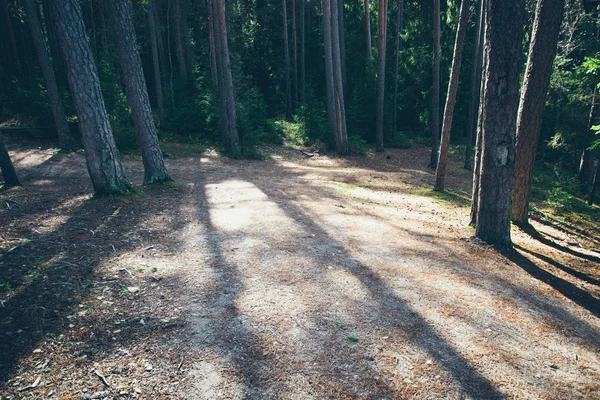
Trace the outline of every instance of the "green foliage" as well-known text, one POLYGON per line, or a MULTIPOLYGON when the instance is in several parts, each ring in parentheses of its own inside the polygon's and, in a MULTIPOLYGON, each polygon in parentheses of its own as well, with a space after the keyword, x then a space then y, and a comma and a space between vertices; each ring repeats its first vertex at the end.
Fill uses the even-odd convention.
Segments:
POLYGON ((397 134, 387 139, 386 143, 387 147, 392 148, 407 149, 411 147, 412 145, 410 140, 404 133, 400 132, 397 133, 397 134))
POLYGON ((348 138, 348 142, 349 152, 364 155, 367 153, 367 147, 366 142, 364 139, 359 136, 353 135, 348 138))
POLYGON ((550 207, 556 212, 560 212, 562 211, 569 210, 574 197, 569 193, 563 189, 559 187, 555 187, 550 189, 546 191, 547 198, 544 203, 550 207))

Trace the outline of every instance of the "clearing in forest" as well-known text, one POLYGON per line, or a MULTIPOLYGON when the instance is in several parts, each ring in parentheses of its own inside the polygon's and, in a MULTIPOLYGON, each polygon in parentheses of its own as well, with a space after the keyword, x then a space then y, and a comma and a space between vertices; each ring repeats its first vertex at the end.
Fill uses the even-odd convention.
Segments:
MULTIPOLYGON (((16 150, 11 154, 25 187, 0 193, 1 254, 0 259, 0 398, 172 398, 193 399, 452 398, 600 399, 600 260, 598 231, 581 232, 547 217, 537 216, 532 223, 540 233, 533 237, 514 228, 515 251, 504 255, 470 238, 473 233, 468 225, 470 173, 461 169, 457 160, 450 159, 447 185, 452 194, 432 196, 433 172, 424 168, 430 150, 422 147, 359 157, 306 156, 295 150, 275 148, 265 161, 231 160, 213 154, 168 161, 169 171, 177 183, 153 187, 139 187, 140 193, 126 197, 91 199, 91 187, 82 154, 54 154, 48 150, 16 150)), ((140 161, 124 161, 133 183, 140 184, 144 175, 140 161)))

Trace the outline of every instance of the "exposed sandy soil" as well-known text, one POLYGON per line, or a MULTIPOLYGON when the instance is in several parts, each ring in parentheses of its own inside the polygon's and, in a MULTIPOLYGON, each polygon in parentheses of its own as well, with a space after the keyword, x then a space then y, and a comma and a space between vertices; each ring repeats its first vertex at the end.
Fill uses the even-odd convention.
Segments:
MULTIPOLYGON (((421 147, 347 159, 325 156, 307 158, 296 150, 275 148, 267 161, 230 160, 212 154, 167 162, 177 184, 140 188, 140 194, 119 198, 90 199, 91 187, 82 154, 54 155, 48 150, 15 150, 11 153, 25 186, 0 193, 0 399, 43 398, 320 399, 324 398, 361 399, 600 399, 600 239, 548 220, 534 221, 540 238, 514 229, 515 252, 504 255, 476 241, 468 224, 469 209, 462 197, 468 197, 471 176, 452 159, 447 185, 455 195, 440 200, 422 189, 433 185, 432 171, 424 168, 429 151, 421 147)), ((142 179, 141 161, 125 162, 131 180, 138 186, 142 179)))

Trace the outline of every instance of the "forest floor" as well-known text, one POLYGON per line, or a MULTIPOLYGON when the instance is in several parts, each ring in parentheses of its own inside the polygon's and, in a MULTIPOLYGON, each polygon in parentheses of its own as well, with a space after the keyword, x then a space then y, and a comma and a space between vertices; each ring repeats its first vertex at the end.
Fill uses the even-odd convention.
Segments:
POLYGON ((0 399, 36 398, 85 399, 120 398, 161 399, 440 399, 600 399, 600 236, 597 219, 584 228, 538 213, 532 223, 539 233, 529 234, 513 227, 515 251, 502 254, 472 238, 473 230, 468 226, 470 174, 453 157, 449 166, 446 196, 432 194, 433 171, 424 168, 430 152, 424 147, 342 158, 329 155, 306 157, 297 150, 277 147, 264 150, 272 155, 265 161, 231 160, 212 153, 167 161, 174 183, 142 188, 142 162, 127 159, 124 166, 140 193, 118 198, 93 198, 82 153, 58 154, 49 148, 11 147, 11 154, 25 186, 0 193, 0 399))

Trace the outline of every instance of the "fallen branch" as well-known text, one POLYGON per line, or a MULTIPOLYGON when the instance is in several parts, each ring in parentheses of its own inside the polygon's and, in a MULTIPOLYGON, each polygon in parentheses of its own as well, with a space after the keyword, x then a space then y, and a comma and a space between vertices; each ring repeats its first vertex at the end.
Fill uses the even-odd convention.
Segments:
POLYGON ((105 386, 110 388, 111 386, 108 382, 106 378, 96 370, 92 371, 94 372, 105 386))

